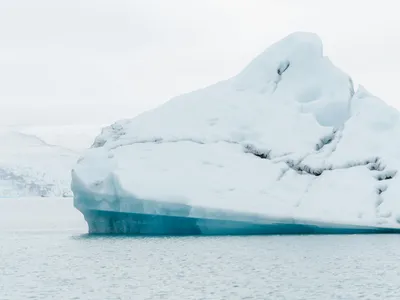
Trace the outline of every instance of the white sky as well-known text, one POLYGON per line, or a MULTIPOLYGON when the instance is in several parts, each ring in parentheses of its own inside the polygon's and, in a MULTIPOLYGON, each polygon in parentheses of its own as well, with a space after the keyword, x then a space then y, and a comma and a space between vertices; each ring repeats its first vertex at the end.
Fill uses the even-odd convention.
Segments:
POLYGON ((394 106, 400 108, 400 92, 398 81, 400 77, 400 19, 398 15, 398 1, 390 0, 371 1, 359 0, 301 0, 201 0, 30 0, 0 0, 0 125, 13 124, 41 124, 108 123, 121 118, 131 117, 145 110, 152 108, 178 94, 191 91, 230 77, 237 73, 253 58, 271 44, 294 31, 312 31, 320 35, 324 42, 325 52, 335 64, 351 75, 355 82, 362 84, 370 91, 394 106))

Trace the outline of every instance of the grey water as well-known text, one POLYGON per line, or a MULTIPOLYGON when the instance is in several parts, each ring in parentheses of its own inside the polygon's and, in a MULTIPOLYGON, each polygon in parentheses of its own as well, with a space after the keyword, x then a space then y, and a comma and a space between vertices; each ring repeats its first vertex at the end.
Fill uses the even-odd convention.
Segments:
POLYGON ((120 237, 87 235, 87 226, 81 214, 72 207, 72 199, 0 199, 0 300, 31 299, 184 299, 335 299, 400 299, 400 235, 316 235, 193 237, 120 237))

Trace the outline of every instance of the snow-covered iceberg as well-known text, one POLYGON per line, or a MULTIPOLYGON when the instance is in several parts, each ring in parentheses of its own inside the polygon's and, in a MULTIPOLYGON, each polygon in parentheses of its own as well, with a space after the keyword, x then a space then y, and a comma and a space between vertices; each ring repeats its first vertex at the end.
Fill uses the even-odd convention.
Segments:
POLYGON ((160 107, 131 119, 117 122, 105 128, 71 172, 75 206, 84 214, 89 226, 89 231, 95 233, 175 234, 319 233, 368 232, 390 232, 400 230, 400 178, 396 176, 400 166, 400 130, 399 113, 361 87, 355 92, 351 78, 333 65, 323 54, 322 43, 317 35, 309 33, 294 33, 268 48, 235 77, 200 90, 174 98, 160 107))

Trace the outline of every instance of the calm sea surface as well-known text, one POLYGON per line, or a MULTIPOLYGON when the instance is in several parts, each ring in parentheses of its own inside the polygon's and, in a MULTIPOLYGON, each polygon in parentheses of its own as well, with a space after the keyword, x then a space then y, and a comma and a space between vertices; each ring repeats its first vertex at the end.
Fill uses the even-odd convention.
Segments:
POLYGON ((111 300, 116 299, 256 299, 316 299, 320 300, 339 299, 349 300, 356 299, 400 299, 400 235, 290 236, 208 237, 93 237, 86 235, 86 225, 81 214, 73 208, 71 199, 0 199, 0 300, 57 299, 111 300))

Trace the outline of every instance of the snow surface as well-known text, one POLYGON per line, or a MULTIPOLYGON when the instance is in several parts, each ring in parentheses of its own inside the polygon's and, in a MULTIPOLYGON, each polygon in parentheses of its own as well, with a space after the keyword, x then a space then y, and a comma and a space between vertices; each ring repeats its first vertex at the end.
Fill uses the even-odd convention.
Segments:
POLYGON ((355 92, 351 78, 333 65, 327 57, 323 56, 322 41, 313 33, 294 33, 273 45, 257 57, 237 76, 200 90, 177 97, 156 109, 142 114, 130 120, 122 120, 105 128, 72 171, 72 185, 76 207, 82 211, 95 210, 204 218, 252 218, 256 216, 306 222, 326 222, 338 224, 400 228, 400 184, 397 172, 400 166, 400 134, 399 113, 361 87, 355 92))
POLYGON ((71 197, 72 193, 70 188, 71 182, 70 170, 79 158, 84 148, 89 147, 93 141, 95 128, 100 131, 99 126, 77 126, 23 126, 4 127, 0 128, 0 140, 4 142, 0 145, 0 198, 10 197, 41 196, 43 197, 50 196, 71 197))

